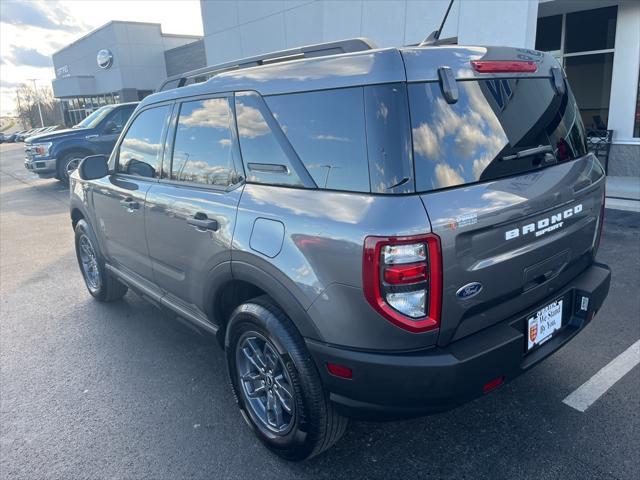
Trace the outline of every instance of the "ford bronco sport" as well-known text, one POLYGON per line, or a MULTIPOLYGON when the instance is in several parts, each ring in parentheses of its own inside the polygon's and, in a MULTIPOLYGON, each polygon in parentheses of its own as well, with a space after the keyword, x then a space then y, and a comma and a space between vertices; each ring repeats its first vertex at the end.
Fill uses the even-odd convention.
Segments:
POLYGON ((110 157, 88 156, 71 176, 71 216, 79 265, 89 291, 99 302, 120 299, 129 288, 216 336, 224 349, 232 388, 245 420, 268 447, 287 459, 305 459, 330 447, 344 434, 347 417, 397 418, 447 410, 482 395, 525 372, 567 343, 593 319, 609 291, 610 270, 594 261, 602 230, 605 177, 600 163, 587 151, 581 117, 562 69, 551 55, 533 50, 487 47, 439 46, 374 49, 366 40, 358 39, 295 49, 213 67, 168 80, 159 92, 144 99, 129 120, 110 157))

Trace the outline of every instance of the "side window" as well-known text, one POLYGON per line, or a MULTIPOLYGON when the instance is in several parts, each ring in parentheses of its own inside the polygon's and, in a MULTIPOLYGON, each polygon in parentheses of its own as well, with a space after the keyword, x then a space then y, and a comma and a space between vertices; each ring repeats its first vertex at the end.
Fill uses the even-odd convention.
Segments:
POLYGON ((185 181, 210 185, 227 186, 231 184, 234 171, 232 149, 232 116, 228 98, 215 98, 182 103, 180 110, 174 142, 171 178, 175 180, 185 181))
POLYGON ((319 188, 333 189, 360 192, 370 192, 365 125, 363 90, 358 87, 353 88, 279 95, 266 97, 265 100, 298 155, 319 188))
POLYGON ((160 159, 162 136, 170 111, 169 104, 146 110, 136 117, 124 137, 119 148, 117 160, 117 171, 127 174, 153 178, 159 178, 161 158, 160 159))
POLYGON ((124 107, 118 109, 114 112, 111 115, 106 121, 105 126, 112 129, 110 133, 116 133, 121 132, 124 126, 131 115, 135 108, 135 104, 130 106, 124 107))
POLYGON ((261 97, 253 93, 237 93, 235 99, 236 117, 242 156, 248 181, 260 183, 293 186, 302 186, 303 184, 292 166, 288 156, 269 125, 266 117, 271 115, 262 102, 261 97))

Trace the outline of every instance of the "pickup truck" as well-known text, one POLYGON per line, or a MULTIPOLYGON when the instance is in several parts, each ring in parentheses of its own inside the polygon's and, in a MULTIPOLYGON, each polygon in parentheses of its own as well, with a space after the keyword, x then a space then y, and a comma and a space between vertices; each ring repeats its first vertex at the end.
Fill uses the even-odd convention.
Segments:
POLYGON ((136 107, 138 102, 102 106, 77 125, 71 128, 29 137, 25 140, 25 168, 35 173, 41 178, 56 178, 67 185, 69 181, 69 173, 73 171, 85 156, 100 154, 109 155, 113 148, 124 126, 136 107))

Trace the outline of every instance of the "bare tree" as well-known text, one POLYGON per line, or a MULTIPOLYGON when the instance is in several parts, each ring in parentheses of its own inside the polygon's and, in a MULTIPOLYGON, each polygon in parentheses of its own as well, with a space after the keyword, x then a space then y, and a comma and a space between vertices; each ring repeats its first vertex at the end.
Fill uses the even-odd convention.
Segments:
POLYGON ((40 88, 36 92, 32 86, 27 84, 21 84, 16 91, 16 101, 18 117, 25 128, 29 127, 33 128, 40 125, 40 120, 38 110, 38 96, 39 96, 43 119, 45 125, 64 125, 59 102, 53 96, 52 90, 48 87, 40 88))

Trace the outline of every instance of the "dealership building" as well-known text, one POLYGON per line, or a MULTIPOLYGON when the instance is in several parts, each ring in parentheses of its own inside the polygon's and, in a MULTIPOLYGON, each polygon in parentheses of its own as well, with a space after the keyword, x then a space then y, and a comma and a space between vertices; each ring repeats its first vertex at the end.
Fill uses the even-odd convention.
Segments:
MULTIPOLYGON (((402 46, 418 43, 439 26, 449 1, 443 0, 201 0, 204 38, 162 34, 159 25, 124 22, 113 22, 93 32, 55 54, 53 58, 57 77, 54 81, 54 95, 66 101, 65 107, 68 112, 86 112, 102 102, 136 100, 158 87, 165 77, 196 68, 292 47, 355 37, 367 37, 380 47, 402 46)), ((640 34, 640 1, 616 0, 455 0, 441 37, 452 43, 475 45, 505 45, 550 51, 563 65, 576 97, 587 130, 612 130, 612 143, 607 167, 609 175, 640 177, 640 113, 639 106, 640 34)))
POLYGON ((167 76, 206 66, 203 40, 200 36, 166 34, 162 32, 160 24, 116 21, 112 21, 86 35, 55 53, 52 58, 56 77, 52 83, 54 96, 60 100, 66 125, 74 125, 100 106, 108 104, 140 100, 154 91, 167 76))

